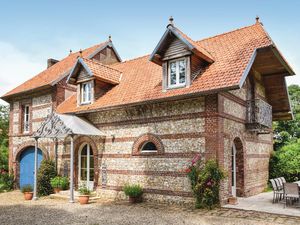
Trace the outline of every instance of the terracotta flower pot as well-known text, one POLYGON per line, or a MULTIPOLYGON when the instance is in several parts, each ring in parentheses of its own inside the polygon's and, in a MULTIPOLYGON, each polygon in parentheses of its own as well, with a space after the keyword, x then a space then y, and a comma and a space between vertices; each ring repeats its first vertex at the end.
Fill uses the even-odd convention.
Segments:
POLYGON ((56 194, 60 192, 62 190, 59 188, 54 188, 54 193, 56 194))
POLYGON ((79 199, 80 204, 88 204, 89 201, 89 197, 91 196, 87 195, 81 195, 80 194, 79 199))
POLYGON ((129 202, 133 204, 142 202, 142 196, 137 197, 133 197, 129 196, 129 202))
POLYGON ((238 203, 238 201, 236 197, 230 196, 228 199, 228 203, 232 205, 237 205, 238 203))
POLYGON ((33 192, 24 192, 24 196, 25 200, 32 200, 33 196, 33 192))

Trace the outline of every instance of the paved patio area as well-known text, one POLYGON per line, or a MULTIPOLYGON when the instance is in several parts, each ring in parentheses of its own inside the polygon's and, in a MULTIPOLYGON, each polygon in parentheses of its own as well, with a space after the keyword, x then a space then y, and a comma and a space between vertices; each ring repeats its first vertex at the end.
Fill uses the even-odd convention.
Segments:
POLYGON ((214 224, 218 225, 222 224, 234 224, 243 225, 266 224, 270 225, 283 224, 300 224, 300 217, 285 216, 258 212, 233 209, 222 208, 211 210, 196 210, 191 207, 186 208, 161 204, 149 203, 144 203, 132 205, 126 202, 107 202, 94 200, 91 204, 85 205, 80 205, 77 203, 70 203, 65 199, 52 199, 48 197, 41 198, 37 201, 24 201, 23 196, 18 190, 12 192, 0 194, 0 224, 10 225, 11 224, 20 224, 24 225, 41 224, 45 225, 58 224, 92 224, 90 225, 103 224, 108 225, 112 224, 116 225, 119 224, 126 225, 163 224, 170 225, 174 224, 179 225, 184 224, 188 225, 205 224, 214 224))
POLYGON ((245 198, 238 198, 238 204, 236 205, 227 205, 223 207, 228 208, 230 208, 247 210, 264 212, 285 215, 296 216, 300 217, 300 208, 290 207, 284 208, 283 203, 272 203, 273 196, 273 192, 265 192, 251 197, 245 198))

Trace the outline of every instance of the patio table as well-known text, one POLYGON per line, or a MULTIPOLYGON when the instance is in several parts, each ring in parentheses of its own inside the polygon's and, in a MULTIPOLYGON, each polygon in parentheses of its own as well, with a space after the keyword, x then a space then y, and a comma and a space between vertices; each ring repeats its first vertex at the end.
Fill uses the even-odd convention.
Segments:
POLYGON ((297 183, 300 189, 300 181, 296 181, 296 182, 293 183, 297 183))

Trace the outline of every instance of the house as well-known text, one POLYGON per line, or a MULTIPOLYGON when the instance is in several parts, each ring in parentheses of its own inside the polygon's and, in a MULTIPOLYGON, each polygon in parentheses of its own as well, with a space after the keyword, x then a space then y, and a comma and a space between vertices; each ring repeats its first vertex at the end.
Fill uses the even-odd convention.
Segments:
POLYGON ((198 41, 192 39, 175 26, 172 17, 165 32, 151 54, 123 62, 110 38, 105 42, 69 55, 61 60, 49 59, 47 69, 2 96, 10 105, 9 165, 15 176, 19 186, 33 183, 35 137, 45 137, 38 140, 38 164, 42 158, 50 158, 55 160, 58 172, 62 175, 71 176, 77 188, 83 182, 100 195, 108 198, 120 196, 120 191, 125 183, 140 183, 144 188, 145 198, 156 201, 188 202, 193 199, 189 181, 184 170, 197 153, 206 159, 215 159, 229 173, 221 187, 222 202, 226 202, 229 196, 250 196, 262 192, 267 185, 269 156, 273 149, 272 121, 293 119, 285 78, 294 73, 258 19, 255 24, 198 41), (58 134, 73 134, 71 142, 69 136, 59 136, 58 134), (102 132, 98 135, 90 131, 95 129, 102 132))

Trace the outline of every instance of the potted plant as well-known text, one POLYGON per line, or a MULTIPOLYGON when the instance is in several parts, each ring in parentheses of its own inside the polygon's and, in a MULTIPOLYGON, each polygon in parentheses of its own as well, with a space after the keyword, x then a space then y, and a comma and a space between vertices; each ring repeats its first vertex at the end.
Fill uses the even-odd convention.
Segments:
POLYGON ((86 186, 87 185, 82 185, 78 190, 80 194, 79 196, 79 200, 80 204, 88 204, 89 200, 89 199, 91 192, 86 186))
POLYGON ((129 197, 129 202, 132 203, 137 203, 142 202, 142 197, 143 191, 142 187, 138 184, 132 184, 134 185, 126 184, 123 189, 125 195, 129 197))
POLYGON ((23 186, 21 190, 24 195, 25 200, 31 200, 33 197, 33 190, 32 186, 28 184, 28 185, 23 186))
POLYGON ((50 180, 50 183, 54 191, 55 194, 56 192, 56 194, 60 192, 61 188, 61 177, 57 176, 53 178, 50 180))
POLYGON ((68 178, 66 177, 57 176, 53 178, 52 178, 50 182, 52 187, 53 188, 55 193, 59 193, 62 190, 66 190, 68 188, 69 184, 68 178))

